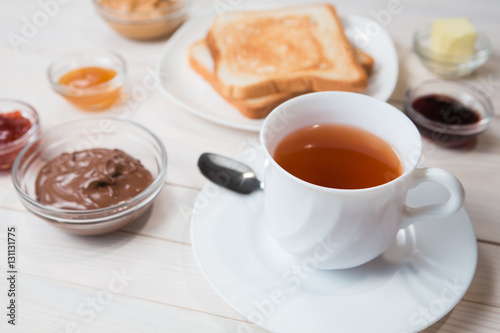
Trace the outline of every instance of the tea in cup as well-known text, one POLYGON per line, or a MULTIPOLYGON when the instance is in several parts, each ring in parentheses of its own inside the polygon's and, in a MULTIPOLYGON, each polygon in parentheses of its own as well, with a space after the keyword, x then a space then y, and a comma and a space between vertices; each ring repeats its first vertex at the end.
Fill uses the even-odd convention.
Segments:
POLYGON ((266 166, 264 176, 264 210, 268 229, 284 250, 302 258, 313 256, 320 269, 338 269, 354 267, 365 263, 380 255, 390 246, 399 230, 425 218, 449 216, 462 207, 464 196, 463 187, 453 175, 439 168, 417 168, 422 152, 421 137, 416 127, 401 111, 386 103, 365 95, 347 92, 319 92, 296 97, 282 104, 272 111, 263 124, 260 135, 266 156, 266 166), (437 203, 421 207, 410 207, 406 205, 407 192, 422 182, 434 182, 442 185, 450 192, 450 199, 444 203, 437 203))

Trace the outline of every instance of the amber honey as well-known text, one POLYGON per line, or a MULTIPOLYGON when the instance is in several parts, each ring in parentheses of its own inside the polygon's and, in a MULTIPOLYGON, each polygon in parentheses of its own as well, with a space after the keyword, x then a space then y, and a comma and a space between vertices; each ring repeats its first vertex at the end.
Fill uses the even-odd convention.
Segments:
POLYGON ((402 163, 391 145, 376 135, 365 130, 352 126, 333 124, 318 124, 299 129, 291 133, 282 139, 277 146, 273 155, 276 162, 287 171, 298 178, 313 184, 326 187, 341 189, 359 189, 372 187, 384 184, 397 178, 403 173, 402 163))
POLYGON ((73 104, 83 109, 92 110, 100 110, 105 109, 111 106, 120 98, 121 90, 121 86, 111 85, 106 87, 105 83, 114 79, 117 74, 116 70, 99 67, 82 67, 67 73, 59 79, 58 83, 69 88, 69 93, 64 93, 64 97, 73 104))

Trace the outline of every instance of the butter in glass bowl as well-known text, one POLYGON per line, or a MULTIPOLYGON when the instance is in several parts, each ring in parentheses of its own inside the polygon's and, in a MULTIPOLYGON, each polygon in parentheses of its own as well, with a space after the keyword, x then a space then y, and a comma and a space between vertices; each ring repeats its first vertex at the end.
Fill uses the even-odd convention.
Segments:
POLYGON ((486 62, 489 56, 491 47, 488 38, 483 34, 475 29, 471 22, 465 18, 446 18, 436 20, 431 24, 424 27, 416 31, 413 42, 414 50, 426 67, 431 71, 443 77, 461 77, 470 74, 486 62))

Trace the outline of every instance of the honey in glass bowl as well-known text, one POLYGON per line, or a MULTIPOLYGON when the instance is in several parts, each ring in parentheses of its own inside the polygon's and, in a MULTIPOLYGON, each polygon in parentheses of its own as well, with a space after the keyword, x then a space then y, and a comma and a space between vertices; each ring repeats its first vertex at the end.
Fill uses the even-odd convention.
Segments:
POLYGON ((49 68, 49 79, 55 91, 79 108, 87 110, 103 110, 109 108, 118 101, 121 95, 121 89, 125 81, 125 63, 119 55, 109 52, 100 51, 87 53, 78 56, 70 57, 56 61, 49 68))

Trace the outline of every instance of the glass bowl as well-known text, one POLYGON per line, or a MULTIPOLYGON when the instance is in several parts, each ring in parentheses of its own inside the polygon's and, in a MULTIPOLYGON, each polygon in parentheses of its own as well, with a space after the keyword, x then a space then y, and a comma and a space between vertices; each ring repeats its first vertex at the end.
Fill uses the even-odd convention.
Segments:
POLYGON ((93 235, 107 233, 118 229, 133 221, 146 211, 163 187, 165 180, 167 158, 165 148, 157 136, 142 126, 132 122, 113 118, 90 118, 71 122, 58 126, 47 131, 23 149, 14 163, 12 175, 13 184, 23 205, 33 214, 68 232, 84 235, 93 235), (145 189, 132 198, 111 206, 104 208, 85 210, 77 210, 61 209, 42 204, 36 199, 35 184, 37 176, 41 168, 50 160, 66 152, 71 152, 93 148, 120 149, 141 162, 144 167, 152 174, 154 181, 145 189))
POLYGON ((10 142, 3 144, 0 143, 0 169, 8 169, 11 167, 20 151, 29 143, 33 141, 40 133, 41 130, 38 115, 35 109, 31 106, 23 102, 11 99, 0 99, 0 114, 4 114, 19 111, 23 117, 29 120, 31 124, 31 128, 20 137, 10 142))
POLYGON ((404 110, 407 115, 415 124, 420 131, 423 137, 427 138, 440 146, 452 148, 465 147, 471 147, 475 144, 477 136, 487 129, 493 117, 493 106, 486 92, 478 87, 456 80, 433 79, 419 83, 414 87, 407 90, 404 100, 404 110), (457 118, 456 112, 448 117, 449 121, 445 122, 437 121, 417 111, 414 106, 414 102, 418 99, 428 96, 442 98, 445 100, 453 99, 474 112, 479 121, 468 124, 460 120, 466 115, 465 111, 459 111, 463 114, 457 118))
POLYGON ((151 40, 163 38, 170 36, 186 19, 189 6, 191 2, 190 0, 174 0, 164 1, 167 5, 162 8, 145 8, 137 9, 128 7, 129 1, 117 0, 94 0, 94 3, 99 13, 110 26, 120 34, 128 38, 136 40, 151 40))
POLYGON ((75 53, 54 61, 49 67, 47 72, 49 80, 53 89, 73 104, 78 107, 85 110, 102 110, 111 107, 114 103, 118 101, 121 95, 121 89, 125 83, 126 79, 126 64, 123 58, 118 54, 114 52, 106 50, 95 50, 90 51, 75 53), (113 70, 117 73, 113 78, 105 82, 85 88, 73 87, 59 83, 60 79, 69 72, 87 67, 96 67, 113 70))
POLYGON ((486 62, 489 56, 491 47, 488 38, 483 34, 478 31, 475 49, 475 53, 467 56, 453 57, 443 57, 442 55, 431 52, 432 23, 415 32, 413 42, 413 46, 416 53, 426 67, 431 71, 443 77, 461 77, 471 73, 486 62))

